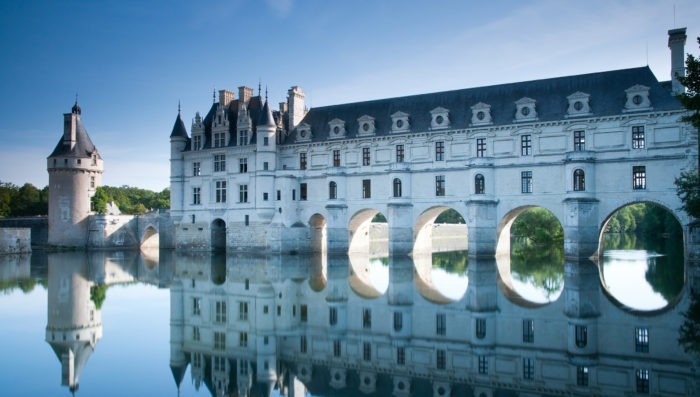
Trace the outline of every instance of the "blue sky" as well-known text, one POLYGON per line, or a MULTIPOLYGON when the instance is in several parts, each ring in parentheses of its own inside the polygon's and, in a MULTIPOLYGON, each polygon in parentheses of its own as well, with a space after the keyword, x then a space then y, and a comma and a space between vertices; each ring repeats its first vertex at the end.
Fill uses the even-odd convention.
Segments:
POLYGON ((700 36, 700 2, 695 0, 659 1, 499 1, 481 2, 436 0, 432 1, 222 0, 184 1, 65 1, 7 0, 0 3, 0 115, 0 181, 21 184, 29 182, 41 188, 48 183, 45 160, 62 134, 62 114, 69 111, 78 92, 84 124, 105 161, 104 185, 127 185, 159 190, 169 186, 169 136, 180 100, 187 129, 196 111, 206 112, 211 105, 213 88, 235 90, 239 85, 268 87, 271 103, 284 101, 289 86, 302 85, 310 107, 649 65, 660 81, 670 79, 670 53, 667 47, 667 30, 676 27, 688 27, 687 52, 699 53, 695 38, 700 36))

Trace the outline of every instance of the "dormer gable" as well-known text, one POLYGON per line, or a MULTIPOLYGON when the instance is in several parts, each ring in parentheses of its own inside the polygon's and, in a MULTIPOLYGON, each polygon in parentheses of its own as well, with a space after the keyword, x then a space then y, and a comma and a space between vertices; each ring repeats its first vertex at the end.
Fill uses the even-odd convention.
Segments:
POLYGON ((295 131, 296 133, 295 138, 295 142, 308 142, 311 140, 312 136, 311 127, 309 124, 302 122, 297 127, 295 131))
POLYGON ((536 108, 536 102, 533 98, 524 97, 515 102, 516 109, 514 121, 517 122, 536 121, 538 118, 536 108))
POLYGON ((493 123, 492 119, 491 110, 491 106, 483 102, 479 102, 471 107, 472 113, 471 124, 476 126, 485 125, 489 125, 493 123))
POLYGON ((375 134, 375 119, 368 115, 364 115, 357 119, 358 123, 358 136, 371 136, 375 134))
POLYGON ((442 107, 437 107, 430 111, 431 115, 431 129, 442 129, 450 127, 449 110, 442 107))
POLYGON ((637 84, 625 90, 627 100, 625 104, 624 112, 635 111, 648 110, 652 109, 650 100, 649 95, 649 87, 637 84))
POLYGON ((335 118, 328 122, 329 126, 329 136, 331 139, 344 138, 346 135, 345 121, 335 118))
POLYGON ((399 111, 397 111, 391 115, 392 120, 391 133, 408 132, 410 129, 409 114, 399 111))
POLYGON ((587 116, 592 114, 589 101, 591 95, 579 91, 567 96, 568 104, 567 112, 566 117, 587 116))

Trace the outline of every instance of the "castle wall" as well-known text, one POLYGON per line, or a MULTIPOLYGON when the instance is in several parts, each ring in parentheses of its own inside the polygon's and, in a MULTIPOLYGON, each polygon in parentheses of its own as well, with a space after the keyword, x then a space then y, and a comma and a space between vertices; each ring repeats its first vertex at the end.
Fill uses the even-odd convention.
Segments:
POLYGON ((130 215, 94 215, 89 218, 88 235, 87 244, 88 248, 138 248, 140 241, 138 233, 138 220, 136 216, 130 215))
POLYGON ((31 246, 35 248, 43 246, 47 244, 48 234, 48 217, 44 216, 38 216, 36 217, 6 218, 0 219, 0 228, 27 228, 31 229, 31 246))
POLYGON ((26 253, 31 252, 31 230, 27 228, 0 228, 0 255, 26 253))

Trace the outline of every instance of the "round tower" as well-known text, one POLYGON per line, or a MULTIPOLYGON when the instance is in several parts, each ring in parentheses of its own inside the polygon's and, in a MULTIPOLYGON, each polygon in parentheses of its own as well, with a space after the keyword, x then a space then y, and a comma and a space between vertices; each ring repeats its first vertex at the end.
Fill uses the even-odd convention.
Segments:
POLYGON ((91 199, 95 192, 96 187, 101 185, 101 181, 103 170, 103 162, 81 121, 81 109, 76 102, 69 113, 64 114, 64 133, 53 151, 47 158, 47 169, 49 176, 49 217, 48 244, 56 246, 85 247, 87 243, 88 216, 91 212, 91 199))
POLYGON ((171 215, 174 219, 178 219, 182 216, 184 200, 184 157, 182 152, 186 149, 189 139, 184 123, 182 120, 179 105, 178 108, 178 114, 173 127, 170 137, 170 185, 171 215))

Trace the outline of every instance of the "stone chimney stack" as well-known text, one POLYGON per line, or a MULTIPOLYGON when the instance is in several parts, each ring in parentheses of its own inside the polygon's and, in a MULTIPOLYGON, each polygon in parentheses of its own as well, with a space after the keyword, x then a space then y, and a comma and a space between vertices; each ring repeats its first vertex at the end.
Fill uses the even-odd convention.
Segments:
POLYGON ((79 115, 75 113, 64 113, 64 132, 63 137, 64 145, 69 145, 71 151, 75 146, 77 140, 76 136, 77 122, 77 118, 79 115))
POLYGON ((295 129, 301 121, 305 115, 306 111, 305 106, 305 96, 303 92, 301 87, 297 86, 292 86, 288 91, 289 124, 289 130, 291 131, 295 129))
POLYGON ((676 29, 668 30, 668 46, 671 51, 671 72, 672 90, 673 94, 680 94, 685 92, 685 88, 679 83, 677 76, 685 77, 685 50, 684 48, 687 36, 686 35, 686 28, 680 28, 676 29))
POLYGON ((220 90, 219 93, 219 101, 220 105, 224 107, 228 107, 229 106, 230 102, 234 100, 234 93, 230 91, 226 90, 220 90))
POLYGON ((251 97, 253 96, 253 89, 248 87, 243 86, 239 87, 238 86, 239 94, 239 100, 247 106, 251 97))

